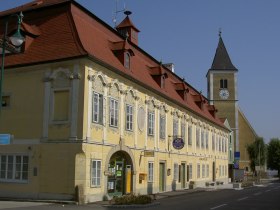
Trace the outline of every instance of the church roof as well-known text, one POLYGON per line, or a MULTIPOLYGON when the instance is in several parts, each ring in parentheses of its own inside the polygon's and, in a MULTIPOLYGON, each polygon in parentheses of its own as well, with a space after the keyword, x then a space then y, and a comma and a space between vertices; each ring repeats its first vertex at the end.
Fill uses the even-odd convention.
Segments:
POLYGON ((210 70, 222 70, 237 71, 237 69, 232 63, 226 48, 224 44, 223 40, 221 36, 221 34, 219 34, 219 40, 215 55, 213 60, 212 65, 210 70))

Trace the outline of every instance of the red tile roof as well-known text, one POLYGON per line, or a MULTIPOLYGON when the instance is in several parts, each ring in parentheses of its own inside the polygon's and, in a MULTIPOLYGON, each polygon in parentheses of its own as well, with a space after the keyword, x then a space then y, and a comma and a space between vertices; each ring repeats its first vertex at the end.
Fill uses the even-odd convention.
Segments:
MULTIPOLYGON (((161 88, 151 75, 151 68, 159 66, 161 64, 151 56, 136 45, 132 43, 125 43, 123 37, 116 31, 77 3, 70 0, 38 0, 7 11, 0 12, 0 16, 11 14, 22 10, 25 16, 23 20, 26 23, 23 26, 27 31, 36 30, 39 34, 28 47, 25 52, 20 54, 7 56, 5 66, 10 67, 18 65, 31 65, 36 63, 49 62, 64 59, 71 59, 75 57, 87 56, 107 66, 117 73, 122 75, 139 84, 154 93, 176 103, 203 118, 205 118, 218 125, 226 129, 222 122, 211 114, 214 110, 208 110, 207 106, 203 109, 197 105, 195 98, 200 93, 183 80, 166 68, 161 66, 168 75, 165 80, 165 87, 161 88), (134 55, 131 59, 131 70, 126 69, 120 61, 114 54, 114 48, 112 48, 112 43, 121 43, 120 45, 133 51, 134 55), (183 83, 184 89, 188 89, 188 95, 187 100, 184 100, 177 91, 179 83, 183 83), (40 12, 34 12, 34 10, 40 10, 40 12), (27 27, 26 24, 33 27, 27 27)), ((206 101, 206 97, 200 96, 206 101)), ((120 46, 114 45, 118 48, 120 46)))

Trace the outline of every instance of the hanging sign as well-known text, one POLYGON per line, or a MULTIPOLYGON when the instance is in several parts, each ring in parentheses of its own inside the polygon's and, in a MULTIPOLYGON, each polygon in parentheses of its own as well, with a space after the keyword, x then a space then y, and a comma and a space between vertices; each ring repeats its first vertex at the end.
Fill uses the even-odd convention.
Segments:
POLYGON ((183 148, 185 143, 184 144, 184 140, 181 138, 175 138, 172 143, 174 148, 178 150, 179 150, 183 148))
POLYGON ((3 144, 1 145, 5 144, 4 145, 10 144, 11 140, 11 135, 9 134, 0 134, 0 145, 3 144))

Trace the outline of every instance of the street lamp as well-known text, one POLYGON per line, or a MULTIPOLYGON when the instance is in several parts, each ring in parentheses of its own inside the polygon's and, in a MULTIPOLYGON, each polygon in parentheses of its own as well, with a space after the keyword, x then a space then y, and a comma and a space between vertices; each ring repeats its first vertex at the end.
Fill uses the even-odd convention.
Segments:
POLYGON ((4 35, 2 39, 0 39, 0 47, 2 47, 2 59, 0 79, 0 113, 1 115, 2 103, 2 89, 4 78, 5 58, 5 56, 6 52, 11 53, 19 53, 18 48, 22 45, 25 40, 25 38, 21 35, 20 31, 20 27, 22 22, 23 15, 21 11, 20 14, 13 14, 7 17, 5 21, 4 35), (11 17, 14 17, 12 16, 16 16, 18 20, 17 23, 17 31, 11 37, 7 37, 8 29, 8 22, 11 17))

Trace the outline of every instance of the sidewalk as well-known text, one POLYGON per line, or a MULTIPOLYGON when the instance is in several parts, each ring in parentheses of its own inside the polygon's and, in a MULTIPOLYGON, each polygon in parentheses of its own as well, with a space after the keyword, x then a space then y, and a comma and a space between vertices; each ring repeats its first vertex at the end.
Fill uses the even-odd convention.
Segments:
MULTIPOLYGON (((155 200, 154 201, 153 203, 159 204, 160 200, 169 197, 180 196, 182 195, 198 193, 207 191, 211 191, 225 189, 233 189, 233 188, 232 184, 224 184, 226 185, 208 186, 210 187, 201 188, 189 189, 185 189, 173 191, 163 192, 155 194, 154 195, 155 200)), ((99 201, 94 203, 105 207, 113 207, 113 205, 111 205, 110 201, 99 201)), ((130 205, 128 206, 133 208, 134 205, 130 205)))

